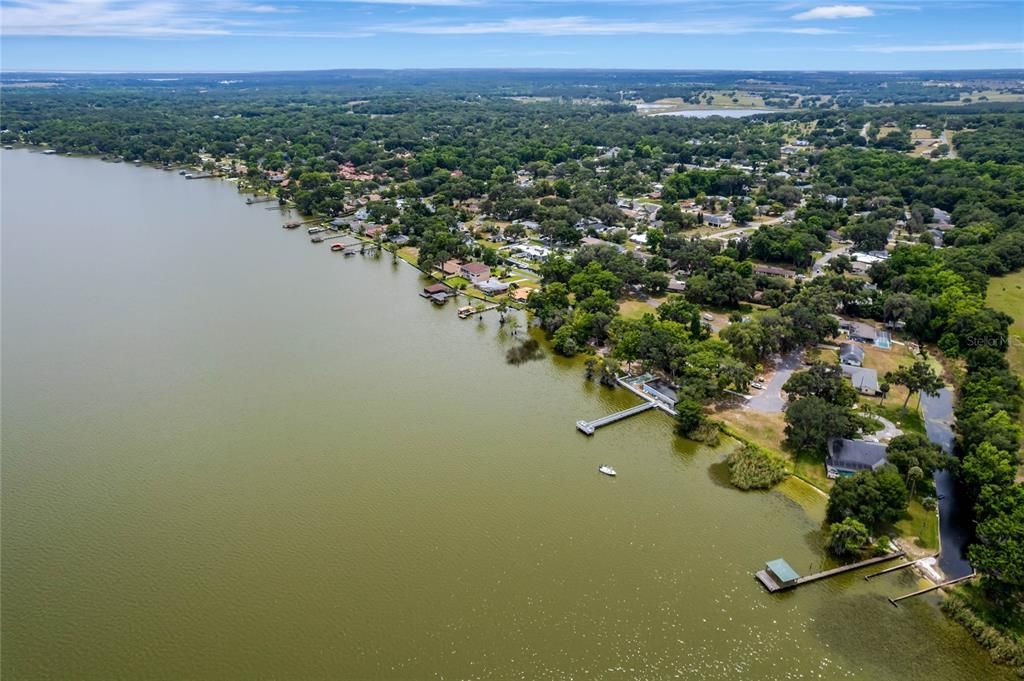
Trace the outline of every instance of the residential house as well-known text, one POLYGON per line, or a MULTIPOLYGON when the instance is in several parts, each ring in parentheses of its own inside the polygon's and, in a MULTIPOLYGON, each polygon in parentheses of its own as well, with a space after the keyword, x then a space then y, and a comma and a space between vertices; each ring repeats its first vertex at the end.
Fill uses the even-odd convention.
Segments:
POLYGON ((874 343, 878 335, 877 330, 874 326, 858 321, 853 321, 848 323, 846 328, 848 337, 854 341, 874 343))
POLYGON ((864 349, 853 343, 846 342, 839 345, 839 352, 840 362, 845 365, 856 367, 862 367, 864 358, 864 349))
POLYGON ((531 293, 535 289, 527 288, 518 288, 510 292, 509 296, 512 300, 525 303, 528 299, 531 293))
POLYGON ((481 262, 470 262, 463 264, 460 268, 460 274, 471 281, 474 285, 485 281, 490 278, 491 270, 489 266, 481 262))
POLYGON ((836 478, 842 476, 850 476, 865 470, 877 470, 887 463, 886 456, 887 445, 881 443, 840 438, 830 438, 827 443, 828 455, 826 459, 826 471, 829 478, 836 478))
POLYGON ((728 214, 705 214, 703 217, 704 224, 720 228, 733 224, 733 217, 728 214))
POLYGON ((509 288, 509 284, 503 282, 493 277, 475 284, 477 288, 487 295, 495 295, 507 292, 509 288))
POLYGON ((773 266, 763 265, 754 265, 754 273, 770 276, 777 276, 791 279, 796 276, 796 272, 788 269, 773 266))
POLYGON ((442 273, 446 276, 453 276, 459 274, 462 263, 459 260, 451 259, 442 264, 441 269, 442 273))
POLYGON ((841 368, 845 376, 850 379, 853 386, 860 394, 870 396, 876 396, 880 393, 876 370, 871 368, 867 368, 842 364, 841 368))

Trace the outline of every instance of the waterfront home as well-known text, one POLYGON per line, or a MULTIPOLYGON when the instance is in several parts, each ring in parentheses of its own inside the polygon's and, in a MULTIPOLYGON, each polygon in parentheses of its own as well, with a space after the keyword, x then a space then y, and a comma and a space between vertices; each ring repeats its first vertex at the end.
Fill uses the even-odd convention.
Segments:
POLYGON ((373 238, 379 235, 383 236, 386 231, 387 227, 383 225, 368 225, 363 229, 363 234, 367 237, 373 238))
POLYGON ((845 376, 850 379, 853 386, 859 393, 869 396, 877 396, 879 393, 879 387, 876 369, 842 364, 841 368, 845 376))
POLYGON ((490 278, 491 272, 490 267, 481 262, 471 262, 461 265, 459 273, 463 276, 468 279, 474 284, 478 284, 490 278))
POLYGON ((511 291, 509 297, 513 300, 517 302, 523 302, 525 303, 528 299, 533 289, 529 288, 518 288, 511 291))
POLYGON ((442 273, 446 276, 453 276, 459 274, 462 263, 459 260, 451 259, 442 264, 441 269, 442 273))
POLYGON ((861 471, 870 470, 877 470, 887 463, 886 456, 887 445, 881 443, 841 438, 830 438, 827 443, 828 453, 826 460, 826 471, 829 478, 836 478, 842 476, 851 476, 861 471))
POLYGON ((495 295, 507 292, 510 285, 495 278, 489 278, 491 279, 477 283, 476 287, 486 295, 495 295))
POLYGON ((840 343, 839 350, 840 363, 860 368, 863 364, 864 356, 864 349, 853 343, 848 342, 840 343))

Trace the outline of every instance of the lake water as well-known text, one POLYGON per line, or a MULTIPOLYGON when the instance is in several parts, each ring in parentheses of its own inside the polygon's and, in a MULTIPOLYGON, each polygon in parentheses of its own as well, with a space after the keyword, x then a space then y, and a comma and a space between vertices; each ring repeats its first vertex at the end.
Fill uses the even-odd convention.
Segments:
POLYGON ((895 609, 884 597, 907 592, 919 584, 906 570, 865 583, 858 573, 770 596, 752 578, 765 560, 783 556, 801 572, 821 566, 822 497, 795 482, 770 493, 740 493, 725 484, 719 451, 676 439, 668 416, 651 411, 583 437, 573 423, 634 404, 635 398, 584 383, 580 363, 551 358, 516 367, 506 364, 494 314, 466 321, 419 298, 420 275, 387 256, 343 258, 280 226, 286 217, 261 205, 247 206, 231 184, 213 180, 186 181, 176 173, 18 151, 2 151, 3 450, 2 671, 4 679, 660 679, 1010 679, 926 598, 895 609), (604 478, 595 468, 606 461, 619 469, 618 479, 604 478))

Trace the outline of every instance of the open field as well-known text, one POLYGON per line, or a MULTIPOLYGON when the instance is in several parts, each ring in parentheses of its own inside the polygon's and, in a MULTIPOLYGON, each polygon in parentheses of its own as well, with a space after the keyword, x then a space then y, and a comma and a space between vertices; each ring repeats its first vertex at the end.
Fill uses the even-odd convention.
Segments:
POLYGON ((990 280, 988 288, 986 301, 988 305, 1013 317, 1014 321, 1010 327, 1010 336, 1007 351, 1007 359, 1012 369, 1020 375, 1024 375, 1024 270, 990 280))

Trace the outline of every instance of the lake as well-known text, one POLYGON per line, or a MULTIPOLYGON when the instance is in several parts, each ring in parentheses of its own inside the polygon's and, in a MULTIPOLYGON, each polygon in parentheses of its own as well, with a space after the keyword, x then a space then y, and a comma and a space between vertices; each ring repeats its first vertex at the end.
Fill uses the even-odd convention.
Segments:
POLYGON ((784 556, 800 572, 821 567, 822 497, 794 481, 770 493, 742 493, 729 487, 721 464, 727 448, 709 449, 674 437, 670 418, 653 410, 583 437, 573 425, 631 405, 637 398, 584 382, 581 361, 553 358, 510 367, 494 312, 467 321, 420 298, 420 273, 388 256, 344 258, 281 225, 288 216, 264 204, 247 206, 232 184, 216 180, 187 181, 176 173, 15 150, 2 152, 3 455, 2 672, 5 679, 660 679, 1009 679, 927 596, 894 609, 885 598, 911 591, 919 582, 905 570, 865 583, 857 573, 769 596, 752 577, 766 560, 784 556), (602 462, 618 468, 616 480, 598 474, 602 462))

